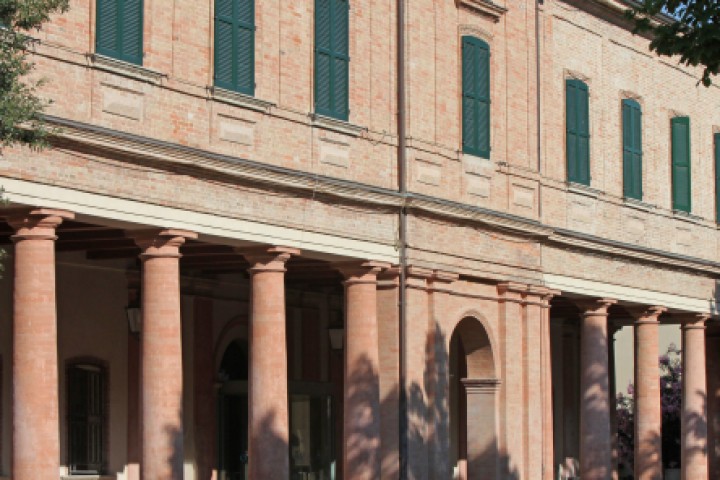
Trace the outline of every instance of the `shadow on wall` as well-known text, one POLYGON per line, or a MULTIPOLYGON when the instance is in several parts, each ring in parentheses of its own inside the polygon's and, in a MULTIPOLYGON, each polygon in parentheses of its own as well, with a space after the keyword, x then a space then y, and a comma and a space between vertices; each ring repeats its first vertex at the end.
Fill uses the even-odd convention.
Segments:
MULTIPOLYGON (((407 386, 407 415, 416 422, 409 422, 407 443, 408 451, 421 452, 419 456, 408 462, 408 479, 449 480, 453 479, 474 480, 518 480, 520 475, 511 465, 509 456, 503 452, 498 452, 497 444, 491 445, 471 458, 451 458, 451 450, 459 451, 458 444, 462 442, 456 429, 451 428, 451 407, 450 392, 453 380, 450 371, 450 356, 446 346, 448 342, 445 334, 437 326, 426 336, 426 363, 423 377, 425 385, 413 382, 407 386), (460 472, 455 468, 459 460, 465 460, 467 464, 496 465, 475 478, 456 476, 460 472)), ((349 463, 351 468, 377 464, 384 465, 383 478, 399 478, 399 464, 387 469, 392 460, 389 456, 398 452, 386 452, 387 458, 380 458, 382 451, 376 437, 381 421, 380 414, 388 408, 396 408, 400 385, 394 385, 383 399, 379 399, 379 379, 378 374, 368 357, 361 357, 355 364, 353 371, 349 372, 345 386, 350 389, 348 395, 353 404, 363 406, 355 412, 355 433, 348 439, 349 463)), ((273 432, 274 414, 270 413, 261 421, 261 428, 265 442, 263 453, 281 460, 290 453, 288 442, 273 432)), ((167 432, 175 446, 173 454, 168 460, 174 467, 182 469, 182 433, 168 427, 167 432)), ((475 421, 471 416, 467 421, 467 430, 472 431, 475 421)), ((210 480, 202 475, 198 480, 210 480)), ((342 460, 338 451, 338 462, 342 460)))
MULTIPOLYGON (((165 432, 172 446, 172 452, 170 456, 167 460, 173 476, 172 478, 182 478, 183 474, 183 463, 184 459, 183 440, 183 432, 174 426, 165 426, 165 432)), ((180 412, 178 417, 182 418, 182 412, 180 412)))

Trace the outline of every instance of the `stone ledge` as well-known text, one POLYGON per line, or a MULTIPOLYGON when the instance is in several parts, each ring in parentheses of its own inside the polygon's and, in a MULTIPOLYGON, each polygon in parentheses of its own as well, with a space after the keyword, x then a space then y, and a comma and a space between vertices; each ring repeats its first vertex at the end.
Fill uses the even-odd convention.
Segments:
POLYGON ((362 136, 363 132, 367 132, 367 127, 358 126, 345 121, 339 120, 314 113, 309 114, 312 126, 326 129, 356 137, 362 136))
POLYGON ((642 211, 647 212, 657 209, 657 206, 652 204, 647 203, 640 200, 635 199, 627 197, 623 197, 623 202, 624 206, 630 208, 642 211))
POLYGON ((497 23, 505 12, 506 13, 508 9, 489 0, 457 0, 459 6, 463 6, 472 10, 474 10, 490 18, 497 23))
POLYGON ((137 65, 95 53, 86 54, 90 67, 99 70, 113 73, 145 82, 160 85, 163 79, 168 77, 166 74, 159 72, 137 65))
POLYGON ((211 87, 207 87, 211 97, 214 100, 232 105, 259 111, 267 114, 273 106, 277 104, 267 101, 248 95, 213 86, 211 87))
POLYGON ((602 191, 587 185, 582 184, 574 182, 567 182, 567 192, 573 193, 597 199, 599 196, 604 195, 602 191))
POLYGON ((673 209, 672 212, 672 218, 693 224, 702 225, 704 220, 702 217, 681 210, 673 209))

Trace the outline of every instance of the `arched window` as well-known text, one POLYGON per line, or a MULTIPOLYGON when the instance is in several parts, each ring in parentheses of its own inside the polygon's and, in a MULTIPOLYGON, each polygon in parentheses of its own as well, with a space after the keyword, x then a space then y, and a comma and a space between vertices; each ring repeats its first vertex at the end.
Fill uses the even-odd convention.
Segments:
POLYGON ((624 194, 625 198, 630 198, 642 200, 642 139, 641 118, 642 114, 640 105, 637 101, 630 99, 623 99, 622 104, 623 146, 623 172, 624 194))
POLYGON ((587 84, 578 79, 566 79, 566 145, 567 181, 590 186, 589 127, 589 90, 587 84))
POLYGON ((490 159, 490 51, 488 43, 474 37, 464 36, 462 40, 462 140, 463 152, 490 159))
POLYGON ((106 429, 107 421, 106 380, 106 371, 103 367, 90 363, 72 363, 66 369, 67 399, 68 464, 71 474, 102 474, 105 467, 106 429))

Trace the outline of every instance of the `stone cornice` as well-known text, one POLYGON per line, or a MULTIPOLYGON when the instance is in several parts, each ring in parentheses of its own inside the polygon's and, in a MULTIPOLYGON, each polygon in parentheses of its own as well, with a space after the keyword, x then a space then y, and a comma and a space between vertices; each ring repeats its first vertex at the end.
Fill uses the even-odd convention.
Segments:
POLYGON ((450 222, 459 221, 480 225, 540 243, 554 244, 562 248, 572 248, 609 256, 622 256, 632 260, 702 273, 706 275, 720 276, 720 263, 625 243, 546 225, 534 220, 467 204, 415 193, 401 194, 394 190, 285 168, 207 151, 47 115, 46 120, 51 126, 60 127, 52 142, 69 148, 90 147, 97 151, 120 154, 134 162, 164 166, 196 172, 201 171, 234 177, 246 182, 301 192, 311 192, 316 196, 326 196, 365 205, 369 208, 382 208, 396 213, 403 205, 416 214, 435 216, 450 222))

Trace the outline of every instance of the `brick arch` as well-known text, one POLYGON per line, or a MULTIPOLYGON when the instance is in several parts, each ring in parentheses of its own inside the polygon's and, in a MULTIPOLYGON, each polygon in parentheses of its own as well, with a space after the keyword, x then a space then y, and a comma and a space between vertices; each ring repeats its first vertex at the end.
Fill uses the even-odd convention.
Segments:
POLYGON ((458 337, 462 344, 466 358, 467 374, 467 378, 484 379, 493 379, 497 378, 494 355, 494 351, 488 332, 482 322, 473 316, 466 316, 456 325, 453 335, 458 337))
POLYGON ((214 350, 214 371, 217 372, 220 367, 224 355, 229 345, 233 342, 237 340, 243 339, 247 340, 248 336, 248 330, 247 315, 237 315, 229 320, 225 325, 221 331, 216 342, 214 350))

